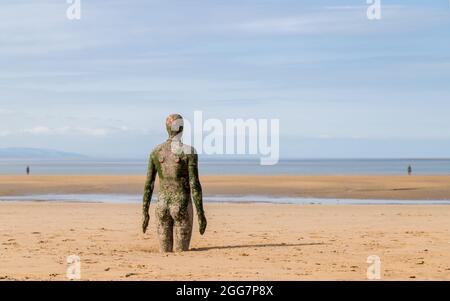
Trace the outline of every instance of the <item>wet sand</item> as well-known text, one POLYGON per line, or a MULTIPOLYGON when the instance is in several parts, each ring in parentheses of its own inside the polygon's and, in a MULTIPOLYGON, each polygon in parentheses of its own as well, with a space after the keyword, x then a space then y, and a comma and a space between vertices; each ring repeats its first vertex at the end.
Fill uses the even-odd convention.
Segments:
POLYGON ((328 205, 220 204, 207 204, 205 208, 209 223, 206 234, 201 238, 196 222, 190 252, 175 254, 159 254, 153 212, 149 232, 144 235, 140 230, 141 206, 136 204, 58 203, 50 202, 0 202, 0 279, 66 280, 66 257, 73 254, 81 257, 81 280, 325 280, 366 280, 367 256, 376 255, 381 259, 381 280, 409 280, 450 279, 450 206, 424 205, 420 206, 374 205, 328 205))
MULTIPOLYGON (((201 179, 205 195, 252 195, 331 198, 366 199, 427 200, 450 200, 450 176, 203 176, 201 179)), ((142 193, 145 180, 145 176, 0 176, 0 196, 8 196, 34 194, 103 194, 114 193, 137 194, 142 193)))

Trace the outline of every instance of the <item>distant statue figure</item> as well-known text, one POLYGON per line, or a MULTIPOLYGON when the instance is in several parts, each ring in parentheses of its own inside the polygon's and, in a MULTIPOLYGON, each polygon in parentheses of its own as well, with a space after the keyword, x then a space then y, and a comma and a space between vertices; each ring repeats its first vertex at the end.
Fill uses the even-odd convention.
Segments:
POLYGON ((408 168, 407 172, 408 170, 408 175, 411 176, 412 174, 412 166, 410 165, 409 164, 408 168))
POLYGON ((30 173, 30 166, 27 166, 26 169, 26 174, 29 175, 30 173))
POLYGON ((183 119, 181 115, 173 114, 166 118, 166 126, 169 136, 168 140, 154 149, 150 155, 146 182, 143 200, 143 232, 146 232, 149 222, 149 208, 157 173, 159 177, 159 197, 156 206, 156 220, 161 252, 187 251, 190 244, 193 222, 193 212, 191 196, 195 205, 198 218, 200 235, 204 234, 207 224, 203 208, 202 189, 198 174, 198 156, 194 148, 183 144, 181 140, 183 129, 183 119))

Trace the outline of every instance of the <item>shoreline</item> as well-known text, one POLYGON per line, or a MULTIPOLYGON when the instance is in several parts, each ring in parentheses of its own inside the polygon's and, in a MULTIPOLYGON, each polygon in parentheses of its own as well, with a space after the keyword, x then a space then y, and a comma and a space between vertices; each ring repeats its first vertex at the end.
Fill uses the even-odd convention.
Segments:
MULTIPOLYGON (((204 196, 202 202, 210 204, 272 204, 311 205, 403 205, 450 205, 450 200, 415 200, 361 199, 322 198, 312 198, 300 197, 296 198, 290 197, 252 195, 238 195, 234 196, 226 195, 216 195, 212 196, 204 196)), ((29 202, 70 203, 88 203, 111 204, 142 204, 142 195, 116 194, 45 194, 43 195, 28 195, 6 196, 0 196, 0 202, 29 202)), ((151 203, 156 203, 158 200, 157 195, 152 198, 151 203)))
MULTIPOLYGON (((201 176, 204 196, 234 196, 251 195, 271 197, 298 198, 339 199, 382 200, 450 200, 450 176, 201 176)), ((0 176, 0 196, 42 195, 49 194, 121 194, 138 195, 142 194, 145 180, 145 176, 128 176, 110 175, 88 176, 0 176)), ((158 182, 155 186, 155 195, 158 191, 158 182)))

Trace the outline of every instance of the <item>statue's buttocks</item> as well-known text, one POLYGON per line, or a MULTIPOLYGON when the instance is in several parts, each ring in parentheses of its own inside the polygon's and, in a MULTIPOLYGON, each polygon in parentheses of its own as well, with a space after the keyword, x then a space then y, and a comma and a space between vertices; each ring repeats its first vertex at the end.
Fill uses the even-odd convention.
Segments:
POLYGON ((148 225, 149 217, 148 211, 155 180, 157 173, 159 178, 160 184, 159 195, 155 210, 158 228, 158 232, 160 243, 160 248, 162 252, 171 252, 175 244, 175 251, 188 251, 192 232, 193 216, 191 197, 195 204, 199 221, 200 229, 200 233, 203 234, 206 228, 206 220, 203 209, 201 185, 198 176, 198 156, 193 148, 182 144, 181 139, 182 129, 182 117, 179 115, 171 115, 167 118, 166 125, 169 135, 169 139, 164 143, 156 147, 149 157, 149 165, 144 195, 144 215, 143 230, 145 234, 148 225), (175 243, 173 238, 175 235, 175 243))

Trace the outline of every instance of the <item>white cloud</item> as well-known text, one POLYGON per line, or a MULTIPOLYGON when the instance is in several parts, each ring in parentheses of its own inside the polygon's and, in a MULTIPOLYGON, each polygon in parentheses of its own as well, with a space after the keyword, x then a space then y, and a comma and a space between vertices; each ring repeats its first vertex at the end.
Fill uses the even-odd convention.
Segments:
POLYGON ((86 18, 81 21, 69 21, 66 16, 66 11, 69 5, 65 0, 60 1, 48 0, 41 0, 39 1, 12 1, 8 3, 3 3, 0 12, 0 46, 0 54, 17 56, 26 55, 28 56, 33 55, 44 56, 56 52, 62 52, 77 51, 94 48, 117 42, 114 35, 110 33, 110 29, 104 29, 108 32, 98 32, 102 30, 91 30, 94 21, 98 16, 102 16, 106 13, 96 8, 87 10, 86 13, 90 18, 86 18))
POLYGON ((1 130, 0 133, 0 137, 5 137, 10 135, 11 133, 11 131, 5 130, 1 130))
POLYGON ((342 33, 360 33, 365 31, 369 22, 366 18, 366 11, 363 7, 362 9, 330 10, 318 12, 312 12, 300 15, 290 16, 286 16, 275 18, 258 19, 240 24, 236 27, 244 32, 255 34, 319 34, 342 33))
POLYGON ((23 134, 24 133, 35 135, 51 134, 53 131, 47 127, 42 126, 38 126, 30 129, 27 129, 23 130, 23 134))
MULTIPOLYGON (((103 136, 107 136, 107 135, 117 131, 123 130, 119 128, 115 129, 99 128, 77 127, 70 127, 66 126, 57 128, 51 128, 43 126, 37 126, 32 128, 28 129, 21 130, 20 132, 25 134, 36 135, 73 135, 92 136, 96 136, 98 137, 103 136)), ((10 131, 9 134, 13 134, 10 131)))
MULTIPOLYGON (((323 7, 328 10, 365 10, 368 8, 368 4, 366 5, 346 5, 328 6, 323 7)), ((405 5, 397 5, 389 4, 389 5, 382 3, 382 8, 386 8, 391 9, 401 8, 401 9, 405 8, 405 5)))
POLYGON ((4 109, 0 108, 0 115, 7 115, 13 113, 13 111, 8 109, 4 109))
POLYGON ((77 128, 73 129, 69 129, 69 133, 70 131, 74 131, 76 133, 78 133, 89 136, 105 136, 110 132, 106 129, 100 128, 77 128))
MULTIPOLYGON (((85 72, 58 72, 50 71, 42 72, 38 71, 34 72, 25 71, 21 72, 12 72, 0 71, 0 79, 25 79, 48 78, 54 78, 73 77, 84 76, 88 74, 85 72)), ((6 110, 4 110, 0 109, 0 113, 1 113, 6 110)))
POLYGON ((397 5, 382 5, 382 19, 376 22, 368 20, 366 15, 368 6, 331 6, 325 7, 325 10, 315 11, 296 15, 257 19, 239 24, 234 27, 239 31, 250 34, 303 34, 307 35, 312 34, 366 34, 374 32, 384 32, 391 33, 407 31, 417 27, 422 27, 430 25, 437 21, 442 21, 446 16, 442 11, 397 5), (426 19, 428 22, 413 22, 418 19, 426 19))

